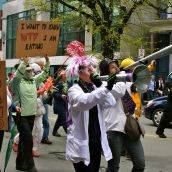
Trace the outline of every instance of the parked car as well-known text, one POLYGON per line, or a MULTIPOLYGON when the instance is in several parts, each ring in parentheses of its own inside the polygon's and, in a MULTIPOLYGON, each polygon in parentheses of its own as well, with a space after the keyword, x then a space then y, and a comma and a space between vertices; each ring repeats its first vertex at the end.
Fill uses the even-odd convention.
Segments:
POLYGON ((163 97, 159 97, 149 101, 147 104, 148 105, 145 105, 144 109, 144 113, 145 117, 153 121, 153 124, 156 126, 158 126, 164 110, 167 105, 167 96, 161 96, 163 97))

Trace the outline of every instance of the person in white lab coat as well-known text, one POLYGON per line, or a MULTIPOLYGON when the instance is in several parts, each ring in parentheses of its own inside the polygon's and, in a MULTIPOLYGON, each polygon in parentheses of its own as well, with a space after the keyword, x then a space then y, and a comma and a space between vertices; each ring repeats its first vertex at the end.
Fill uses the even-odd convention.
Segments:
POLYGON ((114 81, 114 77, 110 77, 107 87, 103 87, 98 75, 94 74, 93 67, 96 63, 91 57, 86 56, 82 57, 73 57, 70 63, 67 68, 67 78, 71 77, 73 79, 74 77, 74 84, 68 91, 68 122, 67 135, 66 156, 67 160, 71 160, 73 163, 76 172, 98 172, 100 167, 101 155, 102 151, 107 161, 113 158, 108 144, 106 132, 105 127, 104 115, 101 110, 107 107, 114 106, 116 102, 114 98, 109 92, 111 89, 115 80, 114 81))

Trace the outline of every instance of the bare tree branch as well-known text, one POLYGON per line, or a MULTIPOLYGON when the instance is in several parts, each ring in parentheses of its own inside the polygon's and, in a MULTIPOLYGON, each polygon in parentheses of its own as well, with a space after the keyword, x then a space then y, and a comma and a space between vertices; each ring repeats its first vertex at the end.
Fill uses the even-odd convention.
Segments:
POLYGON ((91 0, 93 1, 87 0, 82 0, 84 4, 92 10, 94 19, 93 20, 96 24, 100 25, 102 21, 102 19, 99 14, 96 8, 96 0, 91 0))
POLYGON ((113 13, 113 6, 114 8, 113 4, 113 0, 109 0, 110 2, 109 3, 110 13, 113 13))
POLYGON ((101 0, 96 0, 97 3, 100 7, 103 13, 105 13, 106 7, 105 3, 102 3, 101 0))
MULTIPOLYGON (((102 19, 99 14, 96 8, 96 1, 98 0, 90 0, 92 1, 88 0, 79 0, 77 1, 82 3, 91 10, 93 14, 91 18, 90 19, 95 22, 95 23, 100 25, 100 24, 102 20, 102 19)), ((86 18, 87 16, 83 14, 86 18)), ((58 1, 62 1, 64 0, 60 0, 58 1)), ((79 12, 81 11, 76 11, 79 12)))
POLYGON ((139 1, 132 1, 135 3, 133 5, 128 12, 124 17, 122 21, 122 27, 126 27, 125 26, 129 20, 131 16, 136 9, 137 8, 142 5, 145 4, 143 3, 147 1, 145 0, 141 0, 139 1))
POLYGON ((150 6, 151 7, 152 7, 157 10, 159 11, 160 10, 160 6, 156 6, 155 4, 151 3, 151 1, 146 1, 146 4, 150 6))

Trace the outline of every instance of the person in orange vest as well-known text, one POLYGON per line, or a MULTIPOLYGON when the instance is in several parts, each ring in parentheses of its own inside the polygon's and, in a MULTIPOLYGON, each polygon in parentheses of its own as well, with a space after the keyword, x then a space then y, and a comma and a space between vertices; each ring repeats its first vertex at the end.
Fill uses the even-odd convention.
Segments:
MULTIPOLYGON (((138 93, 134 87, 133 87, 132 91, 132 95, 131 96, 136 105, 136 108, 134 113, 134 117, 138 119, 141 115, 141 94, 139 92, 138 93)), ((122 70, 126 67, 135 63, 135 61, 130 57, 125 59, 121 62, 120 67, 121 71, 122 70)), ((150 71, 151 72, 154 68, 155 64, 155 60, 152 60, 150 64, 147 66, 150 71)), ((129 72, 130 72, 134 69, 130 69, 129 72)))

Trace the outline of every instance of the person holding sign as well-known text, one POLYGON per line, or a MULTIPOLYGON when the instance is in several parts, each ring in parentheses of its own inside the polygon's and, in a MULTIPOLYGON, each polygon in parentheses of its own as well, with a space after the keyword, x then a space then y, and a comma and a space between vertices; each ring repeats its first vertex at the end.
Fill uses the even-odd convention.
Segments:
POLYGON ((50 65, 49 64, 49 58, 45 55, 46 62, 44 71, 38 75, 37 74, 34 78, 33 75, 33 70, 31 66, 29 64, 29 57, 25 57, 15 73, 15 77, 11 80, 10 84, 12 89, 13 98, 14 104, 20 107, 21 107, 21 113, 17 113, 16 115, 13 115, 14 122, 16 123, 19 134, 19 143, 18 152, 16 160, 16 168, 17 170, 33 172, 37 172, 32 155, 32 149, 33 145, 32 132, 35 116, 37 112, 37 86, 47 78, 49 70, 50 65))

